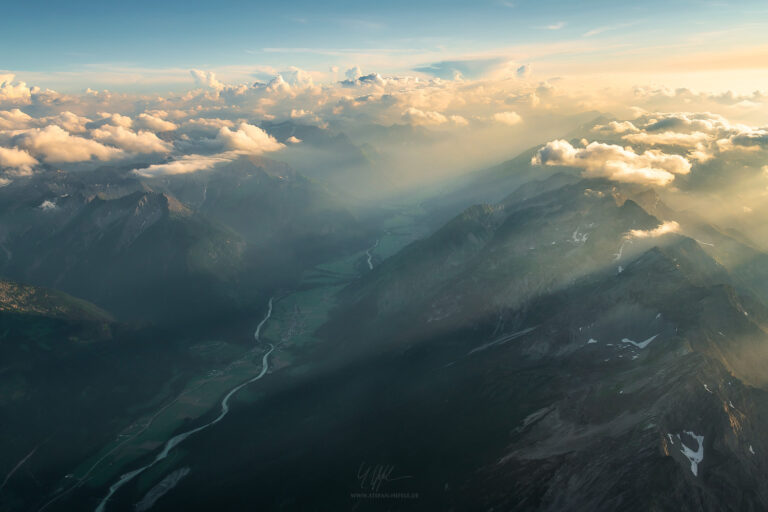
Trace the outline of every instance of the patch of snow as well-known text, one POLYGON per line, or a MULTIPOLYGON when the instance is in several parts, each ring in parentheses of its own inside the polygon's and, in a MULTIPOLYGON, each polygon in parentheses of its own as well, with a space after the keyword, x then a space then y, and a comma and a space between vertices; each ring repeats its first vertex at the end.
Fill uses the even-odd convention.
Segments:
POLYGON ((662 316, 661 313, 657 313, 657 316, 656 314, 655 319, 659 319, 662 316))
POLYGON ((618 274, 621 274, 623 271, 624 270, 622 266, 620 265, 619 264, 617 271, 618 274))
POLYGON ((691 431, 685 431, 685 433, 697 440, 698 446, 695 451, 686 446, 681 440, 682 447, 681 451, 690 462, 691 464, 691 470, 694 476, 698 476, 698 465, 703 461, 704 455, 704 436, 700 436, 691 431))
POLYGON ((755 453, 755 452, 751 444, 750 443, 749 448, 750 453, 754 455, 755 453))
POLYGON ((730 401, 728 402, 730 407, 732 408, 736 408, 735 407, 732 402, 733 401, 728 400, 730 401))
POLYGON ((709 388, 707 384, 703 384, 703 386, 707 392, 712 393, 714 392, 709 388))
POLYGON ((588 239, 588 233, 580 233, 578 227, 577 228, 574 232, 573 231, 572 238, 573 242, 578 243, 585 243, 588 239))
POLYGON ((674 442, 673 437, 671 433, 668 433, 667 435, 671 444, 674 445, 674 442))
POLYGON ((587 342, 587 344, 593 344, 597 343, 597 340, 596 340, 592 338, 590 338, 587 342))
POLYGON ((48 200, 44 200, 39 206, 40 209, 44 211, 50 211, 57 208, 57 206, 55 202, 48 200))
POLYGON ((621 341, 624 343, 628 343, 633 345, 641 349, 645 348, 653 341, 658 337, 660 333, 659 333, 641 342, 636 342, 632 340, 624 337, 621 341))

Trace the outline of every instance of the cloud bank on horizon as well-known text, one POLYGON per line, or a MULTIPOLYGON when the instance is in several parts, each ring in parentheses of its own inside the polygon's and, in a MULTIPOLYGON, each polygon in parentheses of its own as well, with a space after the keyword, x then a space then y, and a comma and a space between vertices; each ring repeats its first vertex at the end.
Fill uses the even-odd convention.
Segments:
POLYGON ((763 3, 751 0, 728 6, 710 2, 695 9, 686 3, 655 0, 638 5, 602 4, 593 8, 559 0, 546 5, 530 1, 475 3, 441 2, 365 4, 295 2, 290 6, 241 2, 183 10, 175 0, 155 6, 149 18, 142 6, 99 5, 100 23, 94 23, 94 1, 76 0, 68 10, 52 17, 43 12, 34 17, 20 6, 9 6, 7 15, 17 21, 0 32, 0 43, 20 42, 4 63, 15 71, 0 71, 0 182, 4 187, 25 176, 51 169, 78 170, 113 165, 148 177, 208 171, 244 155, 316 163, 323 150, 295 130, 310 127, 367 150, 371 160, 398 171, 397 179, 410 184, 445 177, 502 161, 533 145, 540 148, 531 162, 541 168, 566 165, 586 176, 671 188, 697 179, 698 171, 739 155, 758 163, 768 145, 766 124, 768 61, 758 16, 766 11, 763 3), (581 141, 563 137, 600 114, 606 117, 581 141), (282 123, 291 127, 284 137, 270 128, 282 123))
POLYGON ((514 155, 514 138, 543 144, 532 160, 533 165, 581 168, 584 177, 601 177, 618 181, 666 186, 705 163, 733 152, 761 155, 768 147, 768 128, 730 120, 747 118, 765 110, 768 93, 702 92, 685 88, 641 87, 591 90, 565 80, 542 80, 525 64, 511 61, 497 65, 489 76, 470 81, 460 74, 449 80, 408 75, 384 75, 351 67, 340 80, 319 83, 313 73, 292 66, 268 79, 232 84, 221 81, 214 72, 194 69, 188 72, 188 91, 164 95, 115 93, 88 89, 84 94, 66 94, 25 84, 9 73, 0 78, 0 174, 4 186, 43 167, 71 167, 109 162, 135 167, 135 173, 148 177, 208 170, 242 156, 276 155, 303 144, 295 135, 278 142, 264 127, 284 122, 336 133, 361 133, 376 127, 408 127, 432 134, 430 144, 441 140, 482 147, 496 159, 514 155), (590 140, 536 139, 536 134, 586 112, 595 118, 599 113, 616 112, 623 116, 593 126, 590 140))

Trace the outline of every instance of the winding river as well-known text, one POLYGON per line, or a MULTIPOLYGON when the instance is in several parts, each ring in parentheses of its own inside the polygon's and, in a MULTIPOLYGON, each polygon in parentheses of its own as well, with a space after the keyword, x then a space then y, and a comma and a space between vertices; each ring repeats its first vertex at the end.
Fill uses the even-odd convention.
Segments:
POLYGON ((258 324, 254 334, 254 339, 258 342, 260 338, 260 332, 263 326, 270 318, 272 313, 273 305, 273 298, 271 297, 268 303, 268 310, 265 316, 259 324, 258 324))
POLYGON ((367 260, 367 264, 369 268, 369 270, 373 270, 374 266, 373 265, 372 259, 372 255, 371 251, 375 249, 378 245, 380 240, 376 240, 375 244, 368 249, 366 250, 367 260))
MULTIPOLYGON (((162 450, 150 463, 137 469, 124 474, 109 488, 109 492, 101 501, 94 512, 103 512, 112 496, 123 486, 142 473, 167 457, 171 450, 191 436, 220 422, 229 413, 229 399, 244 387, 264 377, 269 369, 268 359, 275 347, 269 343, 269 350, 262 356, 262 368, 259 374, 231 389, 224 397, 221 402, 221 411, 215 419, 203 425, 185 432, 178 434, 167 441, 162 450)), ((270 298, 267 313, 263 320, 259 323, 254 334, 255 339, 259 341, 260 330, 272 314, 272 298, 270 298)))

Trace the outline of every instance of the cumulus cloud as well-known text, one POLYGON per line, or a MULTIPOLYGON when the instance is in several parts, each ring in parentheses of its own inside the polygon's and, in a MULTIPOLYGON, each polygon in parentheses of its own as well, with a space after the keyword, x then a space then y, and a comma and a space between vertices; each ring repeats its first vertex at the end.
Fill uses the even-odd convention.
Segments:
POLYGON ((99 114, 101 118, 101 125, 108 124, 114 126, 120 126, 125 128, 129 128, 133 125, 133 120, 128 116, 122 115, 118 113, 114 113, 100 112, 99 114))
POLYGON ((511 126, 518 124, 522 122, 522 117, 515 112, 511 111, 505 111, 493 114, 493 119, 498 122, 504 124, 511 126))
POLYGON ((598 125, 593 128, 593 131, 596 131, 605 133, 614 134, 636 133, 640 130, 630 121, 612 121, 604 125, 598 125))
POLYGON ((0 130, 15 130, 27 128, 34 121, 32 117, 17 108, 6 111, 0 111, 0 130))
POLYGON ((15 148, 8 148, 0 147, 0 168, 10 168, 23 171, 29 171, 33 166, 38 164, 38 161, 26 151, 15 148))
POLYGON ((85 132, 88 124, 92 122, 89 118, 80 116, 69 111, 65 111, 57 115, 49 117, 43 120, 45 123, 58 125, 70 133, 80 133, 85 132))
POLYGON ((648 230, 630 230, 627 234, 626 238, 637 238, 641 239, 646 238, 653 238, 665 235, 671 233, 676 233, 680 231, 680 227, 678 223, 674 221, 665 221, 656 228, 648 230))
POLYGON ((198 132, 216 134, 223 127, 232 128, 236 124, 231 120, 215 118, 198 118, 196 119, 191 119, 183 123, 180 128, 181 131, 189 133, 198 132))
POLYGON ((221 82, 217 80, 214 72, 192 69, 190 72, 197 86, 210 88, 216 91, 224 89, 225 85, 221 82))
POLYGON ((121 150, 106 146, 96 141, 73 135, 56 125, 50 125, 42 129, 38 128, 28 130, 14 138, 19 145, 33 154, 42 156, 44 161, 51 163, 88 161, 93 158, 104 161, 119 157, 123 154, 121 150))
POLYGON ((28 88, 24 82, 14 82, 15 76, 14 74, 0 74, 0 103, 17 104, 29 104, 32 94, 30 88, 28 88))
POLYGON ((548 143, 537 152, 532 161, 533 165, 557 165, 581 168, 583 176, 594 178, 606 178, 621 182, 650 184, 664 186, 672 182, 677 175, 690 173, 691 163, 683 156, 666 154, 656 150, 648 150, 641 154, 636 153, 630 148, 626 148, 616 145, 593 142, 582 148, 575 148, 566 140, 556 140, 548 143))
POLYGON ((137 119, 137 124, 142 127, 155 132, 160 132, 176 130, 179 127, 174 123, 157 116, 146 113, 141 113, 137 119))
POLYGON ((237 130, 232 130, 225 126, 220 129, 216 138, 225 148, 232 150, 254 155, 258 155, 268 152, 279 150, 285 146, 280 143, 270 135, 263 130, 255 126, 243 122, 238 125, 237 130))
POLYGON ((345 76, 347 80, 354 81, 361 77, 363 74, 359 66, 355 66, 351 68, 350 68, 345 72, 345 76))
POLYGON ((456 115, 445 115, 439 112, 433 111, 423 111, 419 109, 411 107, 402 114, 402 119, 408 123, 417 126, 436 126, 451 123, 457 126, 464 126, 469 123, 464 117, 456 115))
POLYGON ((93 138, 105 143, 109 144, 133 153, 166 153, 171 151, 172 147, 169 143, 165 142, 160 139, 152 132, 140 130, 139 132, 135 132, 122 126, 105 125, 103 127, 92 130, 91 134, 93 138))
POLYGON ((203 155, 186 155, 176 160, 166 163, 152 165, 146 168, 133 170, 134 173, 143 177, 151 178, 169 175, 187 174, 214 168, 217 165, 231 161, 237 155, 227 154, 222 154, 209 156, 203 155))
POLYGON ((706 162, 725 152, 739 149, 753 151, 768 148, 768 128, 758 128, 732 123, 721 115, 707 112, 694 113, 688 112, 673 112, 671 113, 643 113, 632 121, 613 121, 607 124, 595 126, 592 130, 607 135, 618 135, 624 140, 632 144, 650 146, 662 146, 684 148, 688 150, 687 158, 700 162, 706 162))

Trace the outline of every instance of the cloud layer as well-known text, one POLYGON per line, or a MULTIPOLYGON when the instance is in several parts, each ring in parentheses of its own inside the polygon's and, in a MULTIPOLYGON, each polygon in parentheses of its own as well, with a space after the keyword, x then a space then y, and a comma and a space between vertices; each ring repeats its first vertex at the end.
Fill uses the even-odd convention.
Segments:
POLYGON ((532 161, 533 165, 553 165, 575 167, 583 169, 582 176, 592 178, 607 178, 615 181, 631 183, 640 183, 664 186, 672 182, 677 175, 690 173, 691 163, 686 159, 678 155, 667 154, 656 150, 648 150, 639 154, 628 148, 624 148, 617 145, 593 142, 582 148, 572 146, 567 140, 556 140, 548 143, 537 152, 532 161))

